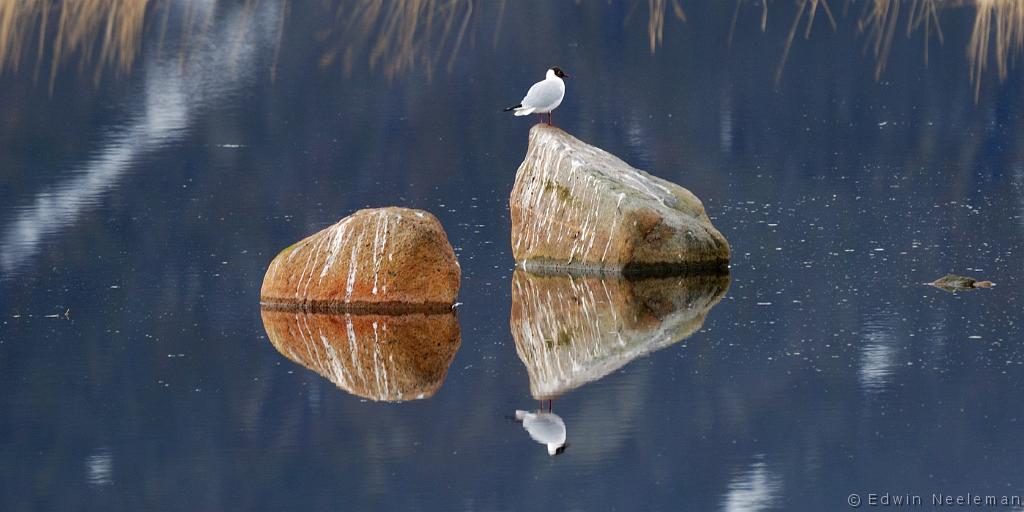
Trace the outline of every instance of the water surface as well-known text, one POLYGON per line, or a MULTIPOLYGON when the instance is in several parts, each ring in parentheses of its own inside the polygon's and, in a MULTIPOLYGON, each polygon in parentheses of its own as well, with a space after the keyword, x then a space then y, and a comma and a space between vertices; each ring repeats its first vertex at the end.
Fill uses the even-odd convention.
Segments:
POLYGON ((138 39, 127 38, 105 62, 101 44, 56 56, 52 39, 37 53, 38 32, 21 38, 21 65, 0 64, 0 443, 0 508, 7 510, 839 510, 851 493, 950 494, 1020 495, 1024 376, 1019 270, 1024 243, 1024 153, 1020 72, 1011 66, 1003 82, 990 62, 976 97, 965 53, 975 18, 971 7, 942 9, 943 43, 899 30, 879 80, 867 34, 857 34, 859 7, 836 12, 837 30, 818 17, 806 41, 802 21, 777 83, 776 76, 796 9, 774 5, 762 34, 760 4, 742 4, 729 45, 733 2, 682 2, 687 22, 677 20, 668 1, 661 43, 651 52, 648 3, 460 3, 421 38, 405 41, 357 4, 163 1, 144 6, 138 39), (539 408, 516 338, 515 290, 507 200, 532 122, 500 112, 555 63, 571 74, 566 100, 554 115, 556 125, 698 195, 735 254, 725 294, 688 336, 568 386, 551 407, 566 423, 569 448, 553 458, 512 419, 515 410, 539 408), (443 221, 464 271, 457 320, 461 341, 434 394, 397 404, 351 393, 279 352, 268 338, 257 300, 263 271, 278 250, 360 208, 389 204, 428 209, 443 221), (921 284, 951 272, 992 280, 993 289, 953 295, 921 284))

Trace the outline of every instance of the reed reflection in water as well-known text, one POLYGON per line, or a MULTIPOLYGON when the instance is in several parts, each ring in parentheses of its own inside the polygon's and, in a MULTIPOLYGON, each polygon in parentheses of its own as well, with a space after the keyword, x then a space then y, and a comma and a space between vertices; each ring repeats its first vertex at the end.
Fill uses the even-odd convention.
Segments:
MULTIPOLYGON (((194 0, 88 0, 70 1, 46 0, 0 1, 0 71, 18 72, 23 65, 32 65, 34 79, 38 80, 43 70, 47 70, 49 87, 51 94, 60 69, 73 64, 79 73, 90 72, 95 83, 99 83, 106 69, 121 74, 130 72, 141 55, 146 32, 151 30, 157 37, 155 54, 160 54, 166 39, 175 39, 185 43, 178 46, 180 62, 187 61, 191 50, 203 51, 218 3, 194 0)), ((251 11, 260 3, 277 3, 276 0, 246 0, 243 10, 251 11)), ((250 30, 245 23, 231 28, 250 30)))
POLYGON ((93 63, 96 80, 104 67, 113 67, 128 72, 139 53, 149 0, 86 0, 58 2, 54 0, 19 0, 0 2, 0 71, 18 71, 23 59, 33 52, 36 78, 42 69, 44 56, 50 54, 49 79, 51 91, 59 67, 68 59, 77 57, 80 70, 93 63), (34 51, 29 47, 35 43, 34 51))
MULTIPOLYGON (((228 15, 216 30, 205 32, 188 43, 190 57, 185 63, 172 56, 147 60, 145 79, 138 95, 126 100, 134 107, 127 120, 102 141, 82 163, 69 170, 62 181, 37 193, 31 204, 17 208, 18 213, 12 224, 0 229, 0 272, 10 274, 37 252, 48 236, 55 235, 75 222, 83 212, 97 205, 106 193, 116 188, 124 175, 146 155, 181 140, 198 111, 217 102, 228 94, 251 83, 255 75, 252 70, 259 56, 272 44, 278 10, 266 1, 263 10, 252 13, 239 10, 228 15), (236 52, 225 52, 224 48, 238 48, 236 52)), ((202 16, 211 16, 215 4, 209 4, 202 16)), ((114 17, 107 22, 111 24, 122 18, 114 17)))
MULTIPOLYGON (((128 73, 139 56, 146 31, 156 31, 159 49, 168 33, 178 30, 186 43, 210 28, 217 2, 157 0, 84 0, 72 3, 53 0, 26 0, 0 3, 0 71, 18 71, 24 63, 32 63, 37 78, 43 68, 48 68, 50 91, 60 68, 76 59, 79 70, 90 69, 97 83, 106 68, 128 73)), ((486 30, 493 46, 500 44, 504 24, 526 22, 523 11, 534 12, 545 9, 536 6, 508 5, 506 1, 480 2, 473 0, 328 0, 318 5, 327 23, 313 31, 323 69, 339 65, 349 74, 360 60, 391 78, 418 71, 430 76, 439 66, 450 72, 461 51, 486 30), (479 22, 486 18, 494 19, 493 28, 479 22)), ((844 32, 846 27, 865 38, 865 49, 869 49, 876 62, 875 80, 881 78, 895 43, 923 33, 923 63, 928 64, 930 41, 945 43, 941 20, 944 15, 957 15, 961 9, 973 9, 974 22, 966 49, 969 67, 967 74, 978 96, 982 79, 992 60, 1001 82, 1024 49, 1024 3, 1014 0, 868 0, 862 2, 817 0, 797 0, 795 16, 785 24, 785 38, 776 75, 778 84, 798 34, 809 40, 817 17, 824 16, 832 32, 844 32)), ((633 0, 623 24, 628 28, 643 28, 651 54, 664 44, 667 20, 685 23, 689 18, 680 0, 633 0), (632 22, 632 11, 646 4, 647 22, 643 25, 632 22)), ((736 0, 731 22, 721 24, 729 30, 725 40, 731 45, 740 19, 755 18, 762 32, 769 32, 769 11, 789 9, 784 3, 736 0)), ((276 66, 291 0, 245 0, 243 10, 249 12, 272 3, 278 11, 273 62, 276 66)), ((613 8, 604 2, 578 3, 577 10, 613 8)), ((245 32, 253 28, 243 24, 237 28, 245 32)))

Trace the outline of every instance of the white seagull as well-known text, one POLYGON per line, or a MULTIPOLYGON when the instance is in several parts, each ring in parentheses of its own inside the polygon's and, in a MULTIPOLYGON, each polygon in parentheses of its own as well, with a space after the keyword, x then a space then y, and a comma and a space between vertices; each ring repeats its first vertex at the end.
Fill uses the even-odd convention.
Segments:
POLYGON ((566 428, 563 420, 557 415, 553 413, 540 411, 533 413, 518 409, 515 414, 516 420, 522 422, 524 428, 533 440, 546 445, 549 455, 554 455, 563 453, 567 445, 566 440, 566 428))
POLYGON ((514 111, 514 116, 524 116, 532 114, 548 114, 547 124, 551 125, 551 112, 560 105, 564 97, 565 91, 565 85, 563 78, 570 77, 557 67, 553 67, 547 70, 545 79, 533 85, 519 104, 508 107, 503 111, 514 111))

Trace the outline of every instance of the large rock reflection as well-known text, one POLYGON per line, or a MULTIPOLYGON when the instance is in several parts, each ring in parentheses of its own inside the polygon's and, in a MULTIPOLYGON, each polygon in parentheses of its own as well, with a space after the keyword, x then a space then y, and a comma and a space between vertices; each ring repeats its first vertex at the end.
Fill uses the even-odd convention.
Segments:
POLYGON ((351 394, 377 401, 404 401, 431 397, 439 390, 461 341, 459 324, 454 313, 388 315, 366 314, 325 314, 265 309, 261 311, 268 337, 276 349, 289 359, 316 372, 351 394))
POLYGON ((538 275, 516 269, 512 283, 511 329, 519 356, 526 366, 530 378, 531 394, 538 399, 552 398, 607 375, 638 357, 680 341, 700 329, 709 310, 718 303, 728 288, 729 275, 663 277, 632 280, 605 276, 538 275))

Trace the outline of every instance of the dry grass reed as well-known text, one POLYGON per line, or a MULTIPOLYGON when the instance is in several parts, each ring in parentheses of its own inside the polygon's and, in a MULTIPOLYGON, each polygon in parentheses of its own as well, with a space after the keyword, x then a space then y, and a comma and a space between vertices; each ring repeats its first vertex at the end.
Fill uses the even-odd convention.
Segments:
MULTIPOLYGON (((98 83, 105 69, 127 72, 138 58, 148 17, 160 33, 156 44, 158 53, 168 32, 169 0, 4 0, 0 2, 0 72, 17 71, 26 64, 33 65, 36 80, 46 68, 51 92, 60 67, 75 61, 80 71, 90 70, 98 83)), ((339 62, 350 73, 357 61, 365 58, 372 69, 379 68, 390 78, 415 70, 423 70, 429 77, 440 64, 450 71, 471 30, 471 22, 479 8, 498 9, 499 29, 506 11, 505 0, 480 3, 475 0, 321 0, 320 4, 337 20, 324 32, 314 35, 327 46, 319 61, 324 68, 339 62)), ((862 4, 860 14, 856 16, 856 28, 865 38, 865 49, 875 57, 875 80, 882 76, 898 34, 902 31, 907 38, 921 32, 924 40, 924 62, 928 64, 930 39, 944 40, 939 16, 944 9, 974 8, 974 22, 967 50, 970 77, 977 101, 983 77, 993 61, 1000 81, 1005 80, 1024 48, 1024 0, 792 0, 796 6, 774 78, 778 84, 802 22, 804 39, 808 39, 819 13, 823 13, 834 32, 838 27, 832 4, 844 3, 841 16, 845 17, 852 6, 862 4)), ((646 0, 648 11, 646 34, 652 54, 663 43, 665 26, 670 17, 685 22, 687 17, 680 0, 646 0)), ((186 49, 195 32, 209 29, 213 9, 195 9, 196 0, 185 0, 187 8, 182 25, 181 48, 186 49)), ((785 0, 762 0, 758 6, 761 30, 766 31, 769 10, 785 0)), ((730 45, 742 6, 750 0, 736 0, 727 40, 730 45)), ((283 0, 279 42, 291 0, 283 0)), ((633 0, 633 8, 642 5, 644 0, 633 0)), ((247 8, 261 0, 246 0, 247 8)), ((497 45, 498 28, 493 35, 497 45)))
POLYGON ((150 0, 80 0, 59 2, 55 0, 13 0, 0 3, 0 70, 18 70, 33 43, 35 48, 34 65, 37 79, 49 51, 49 79, 51 91, 60 66, 75 57, 80 70, 92 67, 95 80, 99 80, 103 68, 112 68, 120 72, 128 71, 135 60, 141 46, 141 37, 150 0))
POLYGON ((1006 80, 1009 69, 1016 61, 1024 47, 1024 3, 1020 0, 975 0, 976 13, 971 36, 968 44, 967 53, 970 64, 970 78, 975 87, 975 102, 979 97, 982 77, 988 65, 990 52, 992 53, 995 61, 1000 81, 1006 80))

